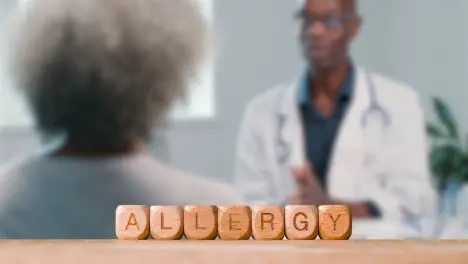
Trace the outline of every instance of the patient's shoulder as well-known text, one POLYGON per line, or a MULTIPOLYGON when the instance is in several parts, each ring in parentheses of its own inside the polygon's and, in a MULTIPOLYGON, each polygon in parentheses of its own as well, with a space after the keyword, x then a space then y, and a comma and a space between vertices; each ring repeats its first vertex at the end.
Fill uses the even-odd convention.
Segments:
MULTIPOLYGON (((155 203, 180 205, 193 204, 238 204, 242 201, 233 188, 229 184, 184 172, 166 165, 149 157, 143 157, 121 161, 114 160, 99 162, 88 161, 88 162, 65 160, 43 158, 31 159, 8 167, 0 177, 0 186, 4 187, 4 191, 0 192, 0 208, 2 203, 9 203, 18 199, 23 200, 34 195, 48 197, 48 193, 44 193, 45 187, 55 189, 60 188, 72 192, 76 191, 76 184, 84 184, 82 183, 101 185, 106 184, 104 179, 112 179, 114 186, 125 189, 124 185, 129 182, 134 182, 133 189, 127 189, 130 193, 140 189, 139 193, 155 203), (24 194, 28 197, 23 197, 20 193, 24 194)), ((101 192, 101 196, 111 195, 112 193, 101 192)))
POLYGON ((38 171, 41 163, 35 158, 31 157, 32 158, 27 158, 10 162, 0 166, 0 185, 2 188, 2 192, 0 192, 0 198, 11 193, 15 193, 15 189, 20 186, 24 185, 28 181, 25 179, 28 175, 27 171, 38 171))
POLYGON ((168 166, 161 163, 157 162, 158 172, 162 173, 159 179, 164 181, 160 183, 165 186, 166 190, 171 192, 169 199, 177 204, 198 204, 227 205, 242 204, 243 200, 231 184, 217 180, 208 178, 201 176, 188 173, 168 166))

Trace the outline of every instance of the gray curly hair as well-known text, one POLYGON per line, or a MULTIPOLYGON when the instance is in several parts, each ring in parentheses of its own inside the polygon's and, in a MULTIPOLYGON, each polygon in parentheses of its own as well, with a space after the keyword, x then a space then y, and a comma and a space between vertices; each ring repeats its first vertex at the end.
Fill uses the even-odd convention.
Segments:
POLYGON ((17 85, 25 94, 34 116, 38 128, 46 137, 63 133, 77 144, 105 148, 128 143, 136 138, 148 139, 154 126, 164 120, 174 100, 183 96, 188 83, 204 57, 210 35, 199 9, 193 1, 187 0, 40 0, 31 2, 16 22, 12 60, 14 79, 17 85))

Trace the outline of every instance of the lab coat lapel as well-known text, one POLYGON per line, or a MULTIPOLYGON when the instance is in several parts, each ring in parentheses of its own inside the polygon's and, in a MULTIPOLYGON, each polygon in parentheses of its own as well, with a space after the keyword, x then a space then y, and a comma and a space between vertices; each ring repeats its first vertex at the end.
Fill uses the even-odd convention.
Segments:
POLYGON ((282 133, 282 137, 289 143, 291 149, 290 150, 289 160, 288 163, 290 167, 301 166, 305 164, 305 149, 304 136, 300 113, 297 101, 297 95, 300 83, 300 79, 290 85, 285 92, 280 111, 286 118, 286 119, 282 133))
POLYGON ((283 127, 280 132, 281 137, 285 142, 288 148, 288 160, 283 164, 279 164, 278 171, 279 172, 272 177, 277 177, 276 181, 281 183, 279 190, 282 194, 283 198, 285 199, 295 191, 297 187, 292 172, 293 167, 303 166, 306 160, 305 153, 305 147, 304 138, 297 100, 297 97, 300 81, 299 79, 287 87, 278 95, 280 101, 278 114, 283 116, 285 122, 283 127))
POLYGON ((363 138, 361 122, 362 114, 367 106, 369 101, 367 90, 367 84, 365 70, 361 68, 357 68, 354 86, 354 92, 350 106, 339 129, 338 136, 334 146, 327 180, 328 192, 334 199, 345 199, 354 200, 358 199, 357 194, 359 193, 356 188, 359 174, 364 173, 362 169, 364 152, 363 151, 363 138))

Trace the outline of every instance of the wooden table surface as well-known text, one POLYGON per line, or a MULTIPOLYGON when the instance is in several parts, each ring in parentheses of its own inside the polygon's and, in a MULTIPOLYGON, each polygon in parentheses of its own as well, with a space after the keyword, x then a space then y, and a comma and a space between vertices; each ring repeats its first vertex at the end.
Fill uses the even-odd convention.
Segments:
POLYGON ((369 240, 365 241, 254 241, 154 241, 70 240, 65 241, 57 240, 0 240, 0 263, 33 263, 66 264, 83 263, 95 264, 112 263, 157 263, 191 263, 202 264, 221 263, 225 264, 240 263, 272 264, 319 263, 333 264, 338 263, 377 263, 381 264, 428 263, 448 263, 453 264, 468 263, 468 241, 414 241, 410 240, 390 241, 369 240))

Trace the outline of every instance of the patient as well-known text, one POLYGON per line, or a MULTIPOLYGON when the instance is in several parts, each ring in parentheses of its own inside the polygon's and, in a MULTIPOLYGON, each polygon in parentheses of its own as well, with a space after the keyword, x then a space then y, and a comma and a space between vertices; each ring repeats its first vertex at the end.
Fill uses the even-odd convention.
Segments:
POLYGON ((203 204, 235 204, 240 202, 230 187, 188 175, 168 167, 149 157, 147 147, 152 129, 161 127, 174 100, 184 95, 184 90, 206 53, 209 37, 209 33, 196 6, 189 0, 43 0, 34 2, 18 19, 15 30, 12 63, 15 80, 26 97, 34 116, 38 130, 47 139, 65 137, 64 143, 49 153, 26 160, 0 173, 0 237, 17 239, 28 238, 115 238, 115 209, 120 204, 170 205, 203 204))

